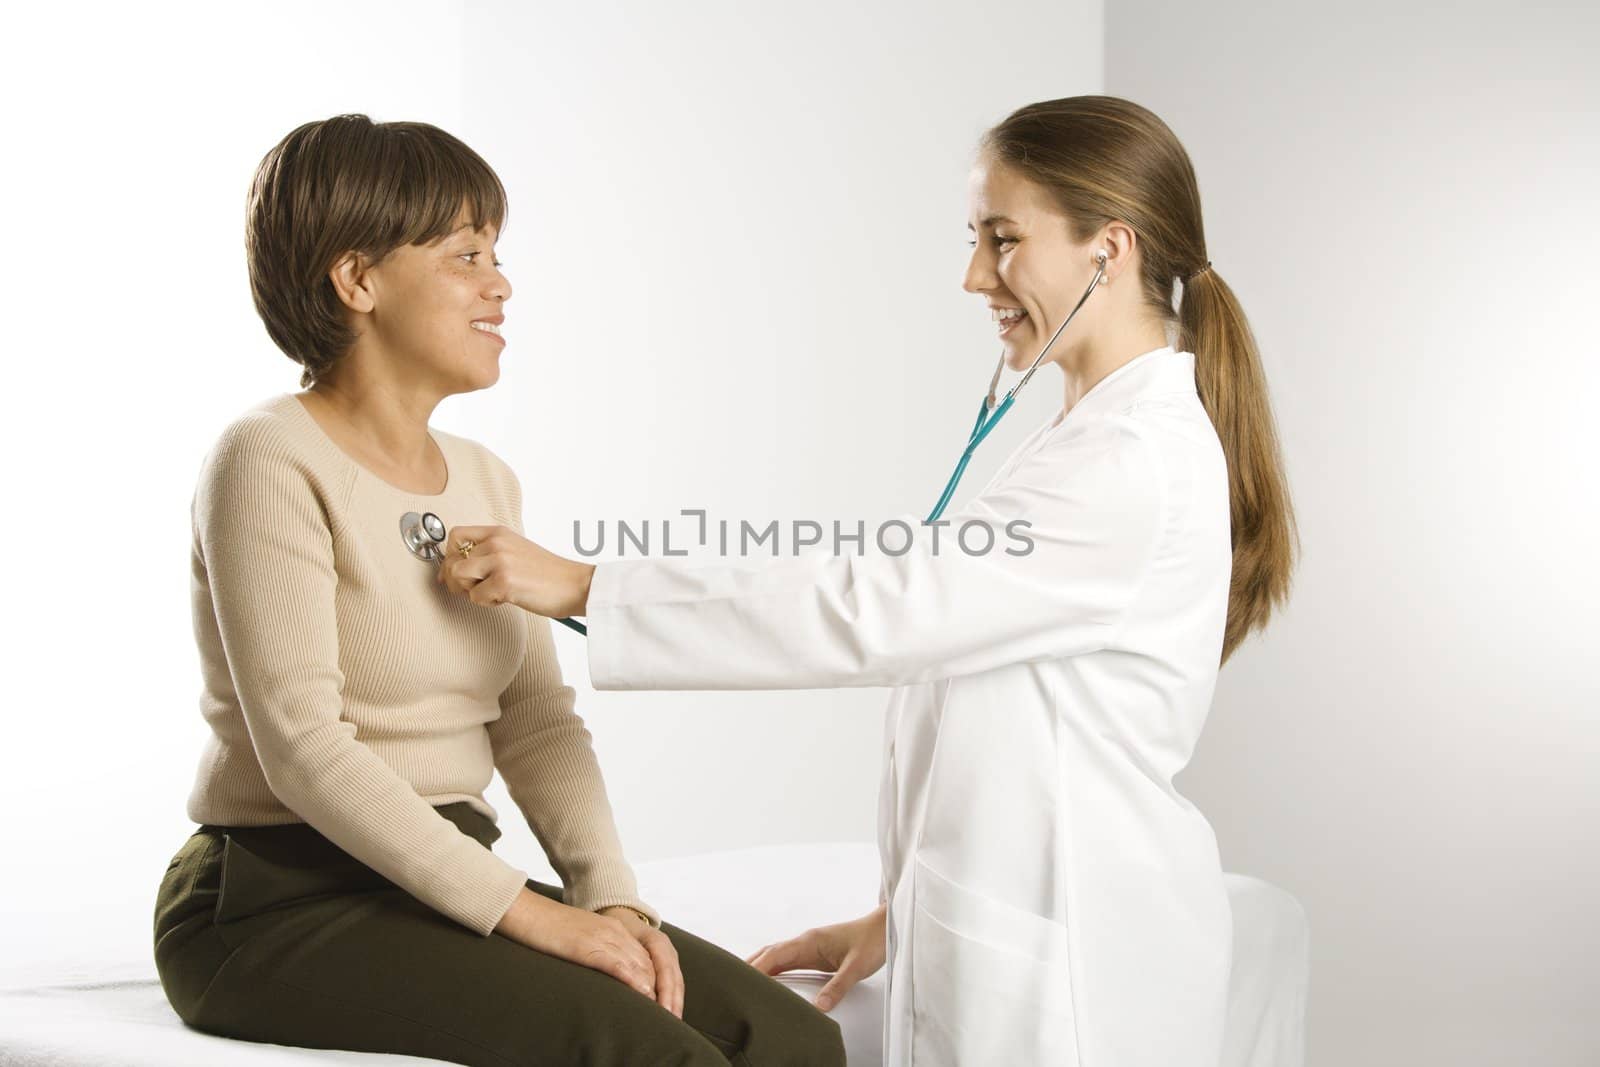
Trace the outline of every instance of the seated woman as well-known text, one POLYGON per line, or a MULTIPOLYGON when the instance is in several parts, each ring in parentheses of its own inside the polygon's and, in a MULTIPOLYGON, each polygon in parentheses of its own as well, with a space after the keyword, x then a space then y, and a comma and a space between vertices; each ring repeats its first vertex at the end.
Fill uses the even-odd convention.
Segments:
POLYGON ((346 115, 296 128, 261 161, 249 199, 246 244, 253 298, 272 339, 302 367, 302 392, 265 400, 228 424, 204 461, 193 502, 192 612, 203 672, 201 710, 211 730, 186 812, 199 826, 181 846, 162 880, 154 916, 155 958, 167 999, 186 1024, 217 1035, 291 1045, 407 1054, 466 1064, 843 1064, 838 1023, 742 960, 665 922, 641 899, 621 846, 589 734, 560 675, 548 622, 509 605, 489 612, 453 597, 400 534, 401 515, 433 511, 448 525, 490 522, 521 530, 521 483, 501 458, 473 440, 429 429, 428 418, 442 397, 493 386, 504 344, 498 333, 511 288, 492 253, 506 210, 501 181, 474 151, 436 127, 346 115), (492 851, 498 815, 481 795, 497 767, 563 883, 542 885, 492 851))

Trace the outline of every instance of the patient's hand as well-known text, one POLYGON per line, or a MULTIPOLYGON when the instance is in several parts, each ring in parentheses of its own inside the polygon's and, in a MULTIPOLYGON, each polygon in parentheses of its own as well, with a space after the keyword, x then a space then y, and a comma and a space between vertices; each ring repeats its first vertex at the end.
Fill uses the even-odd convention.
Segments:
POLYGON ((682 1018, 685 986, 675 946, 664 932, 651 926, 640 913, 631 908, 614 906, 599 909, 597 913, 618 918, 648 951, 654 964, 655 986, 654 999, 677 1017, 682 1018))
POLYGON ((621 919, 577 908, 550 899, 525 887, 493 930, 525 946, 607 974, 652 1000, 656 1000, 681 1018, 682 986, 675 950, 664 956, 655 940, 667 941, 659 930, 637 931, 621 919), (661 972, 669 964, 667 975, 661 972))
POLYGON ((886 907, 881 905, 875 911, 859 919, 806 931, 794 939, 764 947, 745 960, 767 975, 774 975, 791 970, 808 969, 834 972, 834 976, 819 993, 816 1006, 826 1013, 854 985, 874 973, 884 965, 886 952, 886 907))

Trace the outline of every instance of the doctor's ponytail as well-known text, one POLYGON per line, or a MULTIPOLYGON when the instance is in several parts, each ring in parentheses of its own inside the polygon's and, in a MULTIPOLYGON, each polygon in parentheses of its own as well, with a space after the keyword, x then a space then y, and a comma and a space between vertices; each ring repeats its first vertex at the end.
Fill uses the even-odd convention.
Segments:
POLYGON ((1299 541, 1265 378, 1255 339, 1236 296, 1208 259, 1197 184, 1189 157, 1169 127, 1146 108, 1118 97, 1089 95, 1036 103, 1017 110, 985 135, 981 147, 1003 163, 1050 191, 1066 214, 1074 242, 1086 242, 1110 221, 1124 221, 1137 235, 1141 266, 1140 284, 1149 312, 1176 335, 1175 348, 1195 354, 1196 389, 1220 440, 1228 468, 1233 570, 1221 658, 1224 663, 1250 632, 1264 627, 1274 608, 1286 601, 1299 541), (1173 309, 1174 286, 1182 282, 1181 302, 1173 309))
POLYGON ((1229 606, 1222 655, 1223 663, 1252 630, 1264 627, 1274 605, 1287 600, 1294 556, 1299 543, 1266 382, 1253 335, 1237 298, 1213 267, 1195 272, 1183 285, 1178 314, 1179 324, 1178 349, 1194 353, 1197 391, 1219 437, 1228 465, 1233 556, 1229 606))

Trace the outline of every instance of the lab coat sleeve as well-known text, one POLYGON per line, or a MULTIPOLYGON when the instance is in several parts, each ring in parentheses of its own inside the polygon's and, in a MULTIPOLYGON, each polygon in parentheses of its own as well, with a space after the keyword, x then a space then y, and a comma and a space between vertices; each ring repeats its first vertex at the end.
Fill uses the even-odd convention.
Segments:
MULTIPOLYGON (((501 717, 487 725, 495 764, 562 882, 567 904, 593 912, 612 905, 627 905, 643 912, 658 929, 661 916, 638 896, 636 876, 625 859, 590 732, 574 709, 575 691, 563 682, 548 619, 525 613, 528 625, 527 650, 517 673, 499 698, 501 717)), ((521 491, 508 467, 503 470, 509 480, 512 514, 506 518, 520 534, 521 491)))
POLYGON ((268 420, 244 420, 228 428, 203 464, 193 508, 195 535, 234 688, 256 755, 271 791, 292 811, 336 845, 440 913, 487 937, 523 889, 527 876, 443 818, 409 783, 355 736, 355 725, 342 719, 343 685, 335 610, 337 509, 329 501, 350 487, 325 481, 268 420))
MULTIPOLYGON (((587 609, 590 678, 597 689, 765 689, 903 685, 980 672, 997 666, 1083 654, 1111 643, 1154 557, 1167 505, 1161 457, 1136 424, 1124 416, 1109 416, 1029 454, 1016 469, 936 528, 902 516, 912 533, 910 550, 895 555, 878 545, 869 527, 865 552, 711 563, 650 559, 601 563, 594 572, 587 609), (968 546, 980 550, 985 525, 993 535, 994 548, 974 555, 960 548, 956 535, 969 522, 968 546), (1018 534, 1007 526, 1017 519, 1030 524, 1018 534)), ((905 542, 892 526, 884 537, 888 550, 905 542)))

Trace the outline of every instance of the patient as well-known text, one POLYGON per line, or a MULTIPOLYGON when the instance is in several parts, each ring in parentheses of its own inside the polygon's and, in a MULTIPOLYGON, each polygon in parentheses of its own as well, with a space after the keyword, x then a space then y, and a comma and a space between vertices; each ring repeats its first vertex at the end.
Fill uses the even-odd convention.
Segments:
POLYGON ((478 442, 427 427, 440 399, 495 385, 504 344, 498 333, 511 288, 493 252, 507 209, 500 180, 474 151, 436 127, 346 115, 298 127, 263 158, 250 193, 245 243, 253 298, 271 339, 302 368, 301 391, 264 400, 228 424, 204 460, 193 502, 192 614, 203 674, 201 709, 210 731, 186 811, 198 827, 177 851, 161 883, 154 916, 155 958, 167 999, 186 1024, 214 1034, 291 1045, 407 1054, 466 1064, 843 1064, 838 1023, 742 960, 666 922, 637 894, 585 725, 559 672, 548 621, 509 605, 488 611, 452 596, 401 536, 402 515, 433 511, 445 523, 521 526, 521 483, 507 464, 478 442), (563 885, 536 882, 492 851, 498 814, 482 797, 497 767, 563 885))

